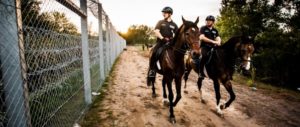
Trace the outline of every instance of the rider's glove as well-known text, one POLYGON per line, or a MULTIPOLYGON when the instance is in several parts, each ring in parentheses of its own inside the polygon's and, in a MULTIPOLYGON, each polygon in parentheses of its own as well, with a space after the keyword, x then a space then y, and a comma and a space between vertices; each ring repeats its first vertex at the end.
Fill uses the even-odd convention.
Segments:
POLYGON ((165 37, 161 40, 165 43, 166 43, 170 42, 170 38, 166 37, 165 37))

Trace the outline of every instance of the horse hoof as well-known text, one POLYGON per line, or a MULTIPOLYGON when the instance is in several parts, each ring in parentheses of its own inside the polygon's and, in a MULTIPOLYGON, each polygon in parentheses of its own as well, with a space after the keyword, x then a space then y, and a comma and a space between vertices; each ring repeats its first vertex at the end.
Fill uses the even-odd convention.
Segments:
POLYGON ((158 96, 156 94, 152 94, 152 98, 156 98, 158 96))
POLYGON ((224 114, 222 113, 217 115, 219 115, 219 117, 224 118, 224 114))
POLYGON ((169 102, 168 99, 163 99, 163 102, 164 106, 169 106, 169 102))
POLYGON ((202 98, 201 101, 201 103, 206 104, 208 102, 206 100, 202 98))
POLYGON ((224 116, 222 111, 221 110, 217 110, 217 114, 221 117, 223 117, 224 116))
POLYGON ((217 106, 216 111, 219 116, 223 117, 223 113, 221 109, 219 108, 222 106, 217 106))
POLYGON ((225 104, 221 104, 223 105, 220 105, 220 109, 222 110, 226 108, 225 104))
POLYGON ((188 94, 188 91, 186 90, 183 91, 185 92, 183 93, 188 94))
POLYGON ((175 117, 170 117, 169 120, 172 124, 175 124, 176 122, 175 117))

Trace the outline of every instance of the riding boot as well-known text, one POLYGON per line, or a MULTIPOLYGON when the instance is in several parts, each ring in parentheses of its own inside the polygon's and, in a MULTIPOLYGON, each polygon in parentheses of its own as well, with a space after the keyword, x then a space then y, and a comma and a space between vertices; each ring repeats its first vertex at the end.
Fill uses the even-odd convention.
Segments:
MULTIPOLYGON (((202 55, 200 55, 199 60, 199 68, 198 72, 199 70, 198 77, 199 78, 204 78, 203 74, 202 76, 202 71, 201 70, 204 70, 204 66, 201 65, 202 59, 202 55), (203 69, 201 69, 201 68, 202 68, 203 69)), ((203 63, 203 65, 204 65, 204 64, 203 63)))
POLYGON ((154 66, 155 68, 155 61, 157 60, 156 55, 156 52, 154 52, 155 54, 152 55, 150 59, 149 68, 147 76, 147 86, 151 86, 151 85, 155 80, 156 72, 154 66))

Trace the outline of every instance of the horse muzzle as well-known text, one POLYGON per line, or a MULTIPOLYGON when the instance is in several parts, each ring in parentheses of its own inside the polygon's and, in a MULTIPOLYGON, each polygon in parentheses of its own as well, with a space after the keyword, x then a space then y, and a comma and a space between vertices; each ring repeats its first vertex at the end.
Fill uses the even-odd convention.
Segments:
POLYGON ((251 65, 251 58, 249 57, 248 56, 247 60, 243 60, 242 63, 242 67, 241 65, 242 69, 243 69, 247 71, 250 69, 251 65))
POLYGON ((199 50, 192 50, 191 53, 192 58, 199 58, 201 54, 201 51, 199 50))

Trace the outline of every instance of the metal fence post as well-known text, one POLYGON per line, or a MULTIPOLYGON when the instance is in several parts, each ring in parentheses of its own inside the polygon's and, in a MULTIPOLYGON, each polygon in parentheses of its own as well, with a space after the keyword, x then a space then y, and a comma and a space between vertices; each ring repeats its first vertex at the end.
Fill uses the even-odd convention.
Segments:
POLYGON ((20 5, 20 0, 2 0, 0 6, 0 16, 3 18, 0 18, 0 63, 1 68, 0 73, 2 73, 3 82, 4 88, 5 104, 7 116, 6 115, 7 121, 7 125, 5 126, 12 127, 30 127, 31 123, 29 107, 28 90, 26 80, 26 66, 24 54, 24 44, 22 28, 22 23, 20 5))
POLYGON ((114 46, 113 48, 114 40, 113 27, 111 24, 111 44, 110 42, 111 50, 111 66, 112 68, 112 64, 114 60, 114 53, 113 55, 114 46))
POLYGON ((113 27, 111 23, 109 24, 110 26, 110 70, 112 68, 113 60, 113 34, 112 33, 113 27))
MULTIPOLYGON (((91 104, 92 100, 91 99, 91 86, 90 69, 89 52, 88 36, 87 23, 87 17, 83 17, 82 15, 81 20, 81 30, 82 48, 83 66, 84 84, 84 86, 85 100, 87 104, 91 104)), ((80 0, 80 7, 83 12, 87 14, 87 1, 85 0, 80 0)))
POLYGON ((116 46, 117 42, 116 39, 117 41, 116 37, 117 39, 116 30, 114 28, 114 47, 113 45, 114 51, 113 49, 114 57, 114 61, 116 60, 116 56, 117 52, 116 54, 117 47, 116 49, 117 44, 116 46))
POLYGON ((105 20, 106 24, 106 36, 105 49, 106 47, 105 52, 106 56, 105 61, 106 69, 105 67, 106 75, 107 75, 110 69, 108 68, 110 68, 109 65, 109 55, 110 57, 109 52, 109 40, 110 42, 109 33, 109 22, 108 15, 105 15, 106 19, 105 17, 106 21, 105 20))
POLYGON ((102 24, 102 4, 100 3, 98 3, 98 15, 99 31, 99 48, 100 64, 100 77, 101 83, 99 84, 102 84, 105 78, 104 69, 104 62, 103 47, 104 43, 103 39, 102 24))

